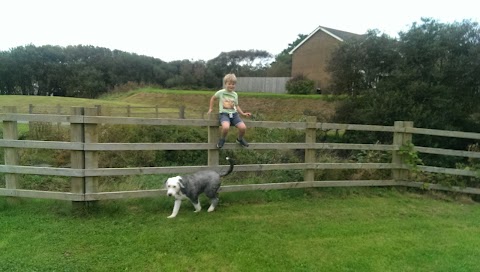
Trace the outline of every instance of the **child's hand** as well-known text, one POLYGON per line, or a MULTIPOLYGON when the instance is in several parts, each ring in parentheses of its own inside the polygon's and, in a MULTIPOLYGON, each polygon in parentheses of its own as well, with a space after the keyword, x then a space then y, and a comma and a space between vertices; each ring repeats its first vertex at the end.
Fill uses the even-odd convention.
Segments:
POLYGON ((245 116, 250 117, 252 114, 249 112, 244 113, 245 116))

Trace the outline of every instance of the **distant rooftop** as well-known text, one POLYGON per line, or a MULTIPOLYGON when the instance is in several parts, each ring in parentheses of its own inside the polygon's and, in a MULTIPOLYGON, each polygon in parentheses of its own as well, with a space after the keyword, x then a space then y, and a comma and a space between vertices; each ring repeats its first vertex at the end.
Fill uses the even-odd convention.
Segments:
POLYGON ((326 27, 320 26, 319 26, 312 32, 299 44, 288 53, 291 54, 304 43, 319 31, 322 31, 340 41, 344 41, 353 38, 363 36, 363 35, 334 29, 326 27))

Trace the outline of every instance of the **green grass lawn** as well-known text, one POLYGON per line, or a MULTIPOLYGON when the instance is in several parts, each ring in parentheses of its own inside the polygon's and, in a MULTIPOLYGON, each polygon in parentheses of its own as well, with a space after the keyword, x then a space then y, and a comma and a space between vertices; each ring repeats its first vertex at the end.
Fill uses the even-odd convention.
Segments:
POLYGON ((191 204, 185 201, 176 219, 166 219, 173 207, 173 200, 167 198, 112 201, 100 202, 97 208, 80 215, 72 212, 68 202, 28 199, 16 200, 13 204, 5 198, 0 198, 0 271, 480 271, 480 207, 478 203, 395 189, 361 188, 325 188, 259 192, 223 193, 218 211, 207 214, 208 203, 203 199, 203 210, 196 215, 191 204))

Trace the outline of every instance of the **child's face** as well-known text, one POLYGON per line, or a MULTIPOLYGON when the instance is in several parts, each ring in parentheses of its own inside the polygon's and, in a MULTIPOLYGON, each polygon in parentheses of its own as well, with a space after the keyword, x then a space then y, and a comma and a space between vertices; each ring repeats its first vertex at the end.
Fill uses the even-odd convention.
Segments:
POLYGON ((230 92, 234 90, 236 86, 236 83, 231 81, 227 81, 225 84, 225 86, 228 92, 229 90, 230 92))

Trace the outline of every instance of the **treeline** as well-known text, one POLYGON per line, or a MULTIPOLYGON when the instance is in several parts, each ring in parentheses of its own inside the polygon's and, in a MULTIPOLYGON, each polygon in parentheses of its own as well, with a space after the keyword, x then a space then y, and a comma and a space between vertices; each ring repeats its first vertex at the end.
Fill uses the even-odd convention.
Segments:
MULTIPOLYGON (((390 125, 399 120, 413 121, 416 127, 473 132, 480 132, 480 28, 477 22, 465 21, 446 24, 432 19, 423 19, 421 23, 414 23, 408 31, 399 33, 398 39, 371 30, 363 39, 345 42, 333 56, 329 65, 336 92, 349 95, 337 109, 334 122, 386 125, 390 125)), ((479 151, 479 140, 452 140, 439 137, 416 135, 415 144, 429 146, 442 146, 455 149, 479 151)), ((353 136, 346 133, 346 137, 356 137, 368 142, 367 135, 359 133, 353 136)), ((382 135, 374 135, 372 139, 382 139, 382 135)), ((383 135, 384 142, 390 140, 383 135)), ((440 160, 432 155, 432 160, 440 160)))
POLYGON ((330 63, 330 68, 336 92, 349 94, 349 99, 338 109, 336 121, 385 125, 391 124, 396 120, 413 120, 417 126, 444 129, 471 131, 480 131, 480 28, 477 23, 468 21, 446 24, 430 19, 423 19, 422 23, 415 23, 408 31, 399 33, 399 38, 393 38, 375 31, 368 32, 364 39, 345 42, 333 56, 330 63))
POLYGON ((271 54, 265 51, 257 50, 223 52, 217 57, 208 61, 197 61, 183 60, 167 62, 151 57, 98 47, 81 45, 64 47, 48 45, 44 46, 27 45, 0 52, 0 94, 21 95, 47 95, 94 98, 119 86, 130 82, 167 88, 208 89, 221 87, 221 80, 225 73, 234 72, 241 76, 265 76, 273 58, 271 54))

